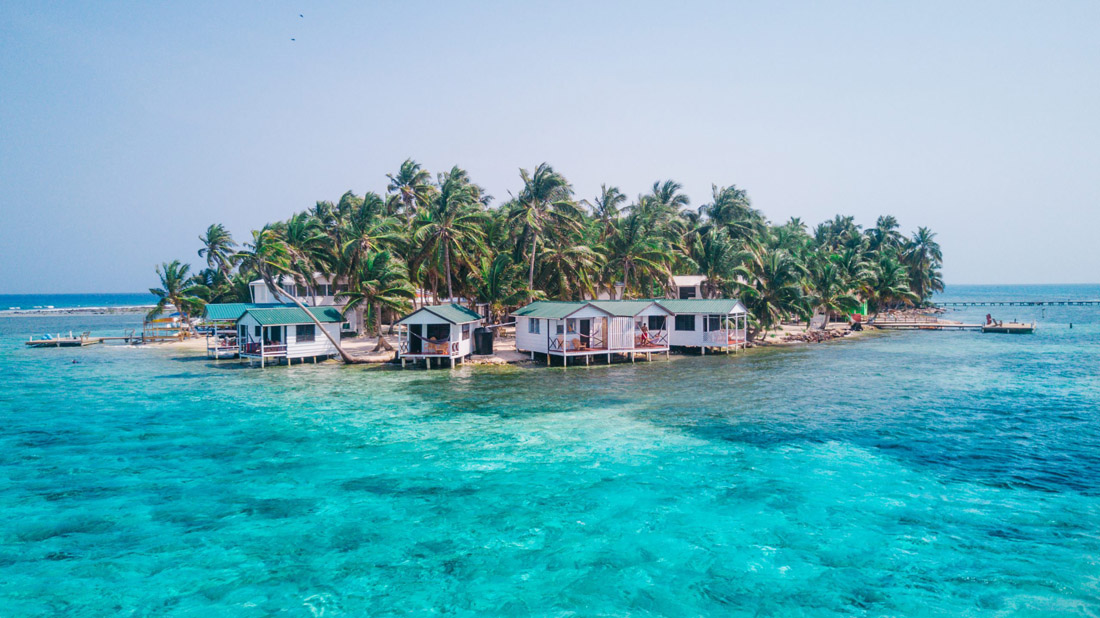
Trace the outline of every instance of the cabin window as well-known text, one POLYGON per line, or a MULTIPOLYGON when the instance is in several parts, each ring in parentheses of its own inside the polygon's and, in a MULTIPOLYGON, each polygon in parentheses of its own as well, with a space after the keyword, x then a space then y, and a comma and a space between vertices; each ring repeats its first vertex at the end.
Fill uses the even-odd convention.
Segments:
POLYGON ((677 331, 695 331, 695 315, 677 315, 675 318, 675 322, 674 326, 677 331))
POLYGON ((315 325, 309 324, 311 325, 296 325, 296 341, 300 343, 303 342, 313 342, 315 339, 315 325))
POLYGON ((463 324, 462 329, 461 336, 462 340, 466 340, 470 339, 470 324, 463 324))
POLYGON ((292 296, 297 296, 297 284, 287 284, 282 286, 282 289, 288 294, 292 296))
POLYGON ((710 315, 705 317, 705 330, 710 331, 717 331, 722 330, 721 319, 722 321, 722 316, 714 315, 710 315))
POLYGON ((556 334, 560 334, 558 335, 564 334, 564 325, 563 323, 559 321, 556 325, 556 334))
POLYGON ((259 325, 255 325, 254 328, 254 334, 255 338, 259 339, 262 335, 262 327, 259 325))
POLYGON ((531 334, 540 334, 540 319, 527 318, 528 328, 528 332, 531 334))
POLYGON ((666 319, 665 316, 648 316, 648 328, 652 331, 654 330, 658 331, 666 329, 665 328, 666 319))
POLYGON ((696 287, 679 287, 679 299, 694 299, 696 296, 696 287))

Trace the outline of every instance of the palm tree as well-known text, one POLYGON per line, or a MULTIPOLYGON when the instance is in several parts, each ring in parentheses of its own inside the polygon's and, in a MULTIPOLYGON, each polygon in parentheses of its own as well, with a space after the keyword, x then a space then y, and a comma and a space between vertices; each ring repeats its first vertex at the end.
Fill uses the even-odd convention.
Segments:
POLYGON ((595 204, 593 208, 593 215, 599 226, 600 230, 599 241, 603 241, 613 230, 614 221, 618 219, 621 205, 627 201, 627 197, 615 186, 609 187, 605 183, 601 187, 601 195, 595 198, 595 204))
POLYGON ((499 322, 506 308, 518 306, 542 296, 541 292, 534 295, 522 285, 522 268, 513 262, 507 254, 501 253, 491 260, 486 256, 482 256, 477 266, 468 276, 468 285, 474 295, 479 301, 488 304, 490 321, 499 322))
POLYGON ((785 318, 792 315, 803 317, 808 313, 807 300, 803 291, 802 280, 806 273, 805 268, 784 249, 765 249, 756 255, 748 269, 751 278, 749 285, 744 286, 743 293, 747 307, 755 319, 755 325, 748 334, 750 341, 763 329, 766 337, 768 331, 785 318))
POLYGON ((706 234, 699 235, 692 246, 691 255, 697 273, 706 277, 704 284, 704 297, 713 298, 722 292, 731 293, 736 282, 744 279, 747 274, 743 265, 752 257, 750 253, 737 249, 735 243, 731 241, 723 227, 706 234))
POLYGON ((936 269, 942 264, 942 251, 939 245, 935 240, 936 234, 925 227, 920 227, 907 243, 902 258, 908 270, 910 288, 919 302, 927 301, 933 292, 943 290, 943 283, 939 273, 936 269))
POLYGON ((401 206, 407 217, 411 217, 419 210, 425 207, 430 203, 434 189, 431 182, 431 175, 417 162, 410 158, 404 161, 396 174, 386 174, 389 181, 387 190, 401 206))
POLYGON ((868 250, 876 254, 883 250, 892 250, 899 247, 903 238, 897 231, 899 225, 896 218, 890 215, 886 215, 878 217, 875 227, 867 229, 865 233, 869 240, 868 250))
POLYGON ((572 200, 573 190, 568 181, 545 162, 537 166, 533 174, 521 168, 520 175, 524 185, 515 204, 510 218, 511 222, 522 230, 522 239, 528 244, 527 248, 529 259, 528 288, 534 291, 535 268, 538 251, 539 238, 550 225, 562 232, 574 231, 579 228, 578 221, 583 215, 572 200))
POLYGON ((808 284, 809 292, 809 301, 814 310, 825 315, 827 321, 829 314, 845 314, 855 310, 861 303, 852 292, 850 285, 844 276, 843 269, 827 256, 822 256, 809 272, 808 284))
POLYGON ((160 288, 150 288, 151 293, 157 297, 157 302, 147 315, 148 320, 163 313, 169 304, 173 305, 179 313, 181 324, 189 326, 189 316, 201 311, 204 303, 200 297, 196 295, 200 288, 189 275, 190 269, 189 264, 182 264, 178 259, 171 262, 163 263, 155 269, 160 281, 160 288))
POLYGON ((904 265, 892 253, 883 253, 874 265, 874 276, 870 289, 870 295, 875 307, 876 313, 885 308, 891 308, 903 303, 909 303, 918 300, 917 296, 910 290, 908 276, 904 265))
POLYGON ((548 296, 562 300, 579 300, 586 296, 594 297, 596 293, 596 279, 600 264, 600 255, 590 248, 580 244, 572 245, 564 243, 557 243, 544 247, 540 253, 538 276, 539 287, 546 292, 548 296))
MULTIPOLYGON (((646 234, 644 223, 640 214, 633 212, 616 223, 614 233, 608 237, 603 249, 608 266, 617 269, 622 276, 625 292, 629 294, 632 288, 640 292, 658 287, 662 290, 667 287, 672 275, 670 268, 674 256, 660 239, 646 234)), ((605 279, 604 284, 613 283, 605 279)))
POLYGON ((711 225, 724 228, 727 232, 731 240, 743 244, 751 241, 761 234, 765 224, 763 216, 760 212, 752 207, 750 198, 745 190, 739 189, 734 185, 723 187, 712 185, 712 203, 699 208, 700 212, 708 217, 711 225))
POLYGON ((211 224, 204 235, 198 238, 203 245, 198 251, 198 256, 206 258, 208 267, 219 269, 227 278, 230 274, 234 265, 233 250, 236 245, 229 231, 221 224, 211 224))
MULTIPOLYGON (((337 295, 347 301, 343 312, 345 316, 356 308, 361 306, 373 313, 373 330, 377 337, 377 343, 373 351, 392 350, 392 346, 386 341, 382 331, 381 314, 384 309, 399 312, 408 309, 415 294, 408 280, 407 272, 402 264, 392 258, 391 254, 386 251, 368 253, 362 257, 351 279, 351 283, 348 290, 337 295)), ((367 312, 363 311, 364 321, 367 312)))
POLYGON ((468 265, 474 262, 474 256, 485 250, 483 225, 485 217, 481 209, 481 188, 470 182, 466 172, 456 166, 440 177, 440 188, 434 198, 427 215, 417 219, 417 226, 414 236, 416 242, 442 258, 442 274, 446 282, 448 298, 454 298, 452 256, 462 265, 468 265))

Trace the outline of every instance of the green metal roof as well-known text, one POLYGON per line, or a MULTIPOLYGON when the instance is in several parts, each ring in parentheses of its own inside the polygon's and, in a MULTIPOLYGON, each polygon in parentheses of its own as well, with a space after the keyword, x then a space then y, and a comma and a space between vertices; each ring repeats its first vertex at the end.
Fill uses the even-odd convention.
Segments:
POLYGON ((398 323, 404 322, 404 320, 421 311, 426 311, 444 320, 454 324, 463 324, 483 319, 483 316, 472 310, 457 304, 452 303, 443 305, 427 306, 423 307, 403 317, 398 323))
POLYGON ((654 301, 675 314, 728 314, 741 307, 740 301, 736 299, 661 299, 654 301))
MULTIPOLYGON (((312 320, 304 310, 294 305, 288 306, 282 305, 273 307, 247 309, 241 317, 249 314, 261 325, 266 326, 270 325, 305 324, 312 323, 312 320)), ((309 307, 308 311, 322 323, 341 323, 346 321, 339 310, 331 306, 309 307)))
POLYGON ((513 312, 512 316, 554 319, 560 319, 584 307, 589 302, 583 301, 535 301, 513 312))
POLYGON ((599 300, 588 303, 607 312, 618 317, 632 317, 637 315, 650 306, 654 304, 654 300, 619 300, 615 301, 607 300, 599 300))
POLYGON ((281 307, 286 305, 274 303, 214 303, 205 305, 203 316, 204 321, 235 321, 246 311, 250 309, 260 308, 281 307))
POLYGON ((596 300, 592 301, 536 301, 514 312, 512 316, 552 319, 561 319, 588 305, 595 307, 615 317, 632 317, 637 315, 648 307, 654 304, 654 300, 596 300))
POLYGON ((459 324, 475 321, 483 319, 483 316, 472 310, 457 304, 452 303, 450 304, 424 307, 424 309, 452 323, 459 324))

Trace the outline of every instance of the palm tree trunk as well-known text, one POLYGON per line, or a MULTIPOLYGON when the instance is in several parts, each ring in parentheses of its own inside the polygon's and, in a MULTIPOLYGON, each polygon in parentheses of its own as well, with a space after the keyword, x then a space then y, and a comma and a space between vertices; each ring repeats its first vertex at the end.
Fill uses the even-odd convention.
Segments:
POLYGON ((386 341, 382 332, 381 319, 381 312, 382 306, 378 303, 374 303, 375 323, 375 331, 377 335, 377 343, 374 349, 375 352, 382 350, 392 351, 393 347, 386 341))
POLYGON ((529 272, 528 290, 533 290, 533 284, 535 264, 537 249, 538 234, 537 233, 533 236, 529 272))
POLYGON ((346 364, 353 364, 359 362, 351 356, 341 347, 339 343, 324 327, 321 323, 296 296, 292 296, 279 286, 272 281, 268 284, 273 287, 279 295, 288 297, 309 316, 318 330, 333 344, 342 360, 346 364))
POLYGON ((448 298, 452 303, 454 298, 452 286, 451 269, 450 253, 448 244, 444 244, 444 258, 445 262, 444 266, 446 273, 446 280, 447 286, 448 298))

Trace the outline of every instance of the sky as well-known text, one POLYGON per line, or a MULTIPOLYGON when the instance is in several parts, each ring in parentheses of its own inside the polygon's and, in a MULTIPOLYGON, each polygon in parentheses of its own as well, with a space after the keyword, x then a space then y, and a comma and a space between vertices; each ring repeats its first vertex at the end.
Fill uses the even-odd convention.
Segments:
POLYGON ((842 213, 869 227, 880 214, 894 214, 907 234, 924 225, 936 232, 945 256, 944 280, 951 283, 1080 283, 1100 281, 1100 35, 1100 2, 763 3, 759 2, 353 2, 320 6, 302 2, 53 2, 8 0, 0 20, 0 293, 119 292, 143 290, 156 284, 155 265, 176 258, 200 266, 198 237, 210 223, 224 223, 240 242, 253 230, 351 190, 385 192, 386 176, 410 156, 435 173, 459 164, 499 202, 520 188, 519 171, 547 161, 571 181, 579 197, 593 198, 604 182, 636 197, 658 180, 675 179, 697 207, 709 202, 712 185, 738 185, 773 223, 797 217, 812 225, 842 213))

